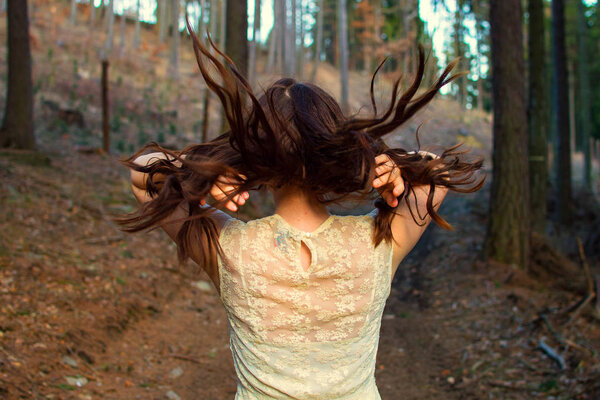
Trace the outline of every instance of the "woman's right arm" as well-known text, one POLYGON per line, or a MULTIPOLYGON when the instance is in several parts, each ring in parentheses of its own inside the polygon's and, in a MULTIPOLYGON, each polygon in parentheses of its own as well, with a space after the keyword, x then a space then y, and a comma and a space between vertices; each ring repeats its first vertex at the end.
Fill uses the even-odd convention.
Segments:
MULTIPOLYGON (((174 241, 183 223, 183 219, 188 216, 188 204, 183 200, 170 215, 163 220, 161 227, 174 241)), ((130 169, 131 186, 134 195, 138 202, 142 204, 150 201, 154 198, 146 191, 146 185, 149 174, 130 169)), ((230 191, 235 189, 235 181, 224 177, 220 177, 211 189, 210 194, 217 200, 221 200, 225 198, 230 191)), ((134 163, 141 166, 145 166, 159 159, 166 159, 167 157, 163 152, 154 152, 137 157, 134 161, 134 163)), ((238 195, 234 196, 232 200, 226 203, 226 207, 232 211, 236 211, 239 206, 243 205, 249 196, 247 191, 238 195)), ((212 215, 219 229, 225 224, 225 222, 232 217, 214 207, 212 215)), ((155 174, 153 178, 156 186, 160 189, 166 178, 166 175, 155 174)), ((203 199, 200 204, 204 207, 210 207, 203 199)), ((176 160, 173 162, 176 166, 180 166, 181 162, 176 160)), ((186 156, 182 154, 182 159, 186 156)))

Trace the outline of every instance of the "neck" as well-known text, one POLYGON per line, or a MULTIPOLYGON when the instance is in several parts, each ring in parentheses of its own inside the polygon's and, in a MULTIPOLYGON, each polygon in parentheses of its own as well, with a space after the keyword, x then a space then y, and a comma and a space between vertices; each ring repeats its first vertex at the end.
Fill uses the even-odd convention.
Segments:
POLYGON ((318 227, 329 217, 329 213, 324 205, 318 202, 313 194, 294 188, 283 188, 272 191, 275 204, 275 213, 279 215, 287 221, 291 225, 301 230, 308 231, 312 231, 318 227))

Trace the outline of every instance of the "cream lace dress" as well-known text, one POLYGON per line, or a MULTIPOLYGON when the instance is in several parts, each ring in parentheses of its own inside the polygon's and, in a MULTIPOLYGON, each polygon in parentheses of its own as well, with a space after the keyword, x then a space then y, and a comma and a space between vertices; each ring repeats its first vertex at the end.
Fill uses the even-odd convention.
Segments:
POLYGON ((390 292, 392 265, 392 245, 384 242, 374 249, 372 238, 374 229, 373 214, 358 216, 331 216, 313 232, 304 232, 291 226, 278 214, 246 223, 235 219, 227 220, 219 239, 225 256, 219 263, 221 298, 227 311, 232 355, 238 378, 236 400, 265 399, 371 400, 380 398, 375 382, 374 374, 381 319, 385 302, 390 292), (300 265, 300 250, 303 241, 311 252, 311 263, 307 271, 300 265))

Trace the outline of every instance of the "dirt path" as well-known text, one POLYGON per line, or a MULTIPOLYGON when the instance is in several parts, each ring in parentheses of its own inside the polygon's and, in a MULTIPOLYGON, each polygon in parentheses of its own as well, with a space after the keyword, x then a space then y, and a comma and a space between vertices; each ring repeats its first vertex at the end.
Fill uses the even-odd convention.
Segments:
MULTIPOLYGON (((203 292, 183 284, 174 295, 172 301, 164 305, 160 313, 133 325, 118 339, 111 343, 105 354, 97 359, 99 369, 96 382, 91 382, 89 389, 93 397, 126 399, 141 398, 168 398, 168 392, 174 399, 174 393, 182 399, 202 399, 229 400, 234 397, 236 381, 228 341, 225 314, 214 292, 203 292)), ((396 300, 399 295, 399 291, 394 291, 384 317, 376 373, 377 382, 383 399, 447 399, 460 398, 447 390, 441 379, 446 359, 448 337, 441 338, 434 316, 421 312, 418 305, 396 300)))

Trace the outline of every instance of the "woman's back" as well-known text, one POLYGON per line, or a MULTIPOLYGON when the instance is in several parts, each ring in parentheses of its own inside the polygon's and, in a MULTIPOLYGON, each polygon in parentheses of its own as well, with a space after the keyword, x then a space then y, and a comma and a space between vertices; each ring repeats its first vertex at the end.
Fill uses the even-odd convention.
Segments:
POLYGON ((277 214, 246 223, 233 219, 227 222, 219 237, 225 258, 219 262, 221 297, 227 310, 231 340, 231 348, 239 380, 237 399, 275 398, 280 399, 380 399, 373 378, 381 317, 390 289, 392 269, 392 245, 385 241, 375 248, 373 244, 374 223, 372 215, 356 216, 331 216, 313 232, 307 233, 293 227, 277 214), (303 241, 311 252, 311 263, 306 271, 301 265, 299 252, 303 241))

